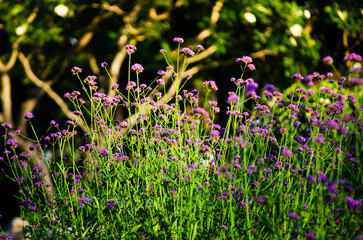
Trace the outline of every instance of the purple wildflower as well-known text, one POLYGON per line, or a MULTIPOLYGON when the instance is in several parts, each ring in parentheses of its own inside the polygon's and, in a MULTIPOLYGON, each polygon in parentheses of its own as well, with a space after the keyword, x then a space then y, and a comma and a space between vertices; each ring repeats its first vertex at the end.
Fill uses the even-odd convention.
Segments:
POLYGON ((349 53, 351 54, 346 55, 343 60, 346 61, 356 61, 360 62, 362 61, 362 57, 358 54, 354 53, 349 53))
POLYGON ((2 123, 1 126, 5 128, 11 129, 12 127, 13 126, 9 123, 2 123))
POLYGON ((33 113, 29 112, 27 113, 25 113, 24 118, 27 119, 33 119, 34 117, 33 113))
POLYGON ((299 215, 295 213, 291 213, 287 214, 287 217, 291 219, 298 220, 299 220, 299 215))
POLYGON ((201 45, 197 45, 196 49, 200 51, 204 51, 204 47, 201 45))
POLYGON ((74 66, 76 67, 73 67, 71 71, 73 75, 77 75, 77 74, 82 72, 82 69, 78 67, 74 66))
POLYGON ((106 68, 108 65, 108 63, 106 62, 102 62, 101 65, 102 68, 106 68))
POLYGON ((323 58, 323 62, 328 65, 334 64, 333 63, 334 61, 332 57, 331 56, 327 56, 323 58))
POLYGON ((231 95, 229 96, 227 101, 229 102, 227 103, 237 103, 239 100, 238 94, 237 96, 235 93, 231 93, 233 94, 229 94, 231 95))
POLYGON ((142 65, 138 63, 135 63, 131 68, 131 70, 133 70, 137 72, 137 73, 141 73, 144 69, 142 65))
POLYGON ((271 92, 273 92, 275 90, 275 86, 272 84, 266 84, 265 87, 265 89, 271 92))
POLYGON ((252 58, 248 56, 244 56, 241 58, 237 58, 236 61, 237 63, 241 63, 242 62, 246 64, 251 63, 253 62, 252 58))
POLYGON ((133 53, 137 50, 136 46, 132 45, 126 45, 125 48, 128 55, 129 53, 129 55, 133 53))
POLYGON ((292 75, 291 78, 300 79, 298 80, 303 80, 304 78, 302 75, 297 73, 297 74, 292 75))
POLYGON ((173 40, 173 42, 176 42, 180 44, 184 42, 184 39, 182 38, 175 37, 173 40))
POLYGON ((256 92, 255 92, 259 85, 257 84, 259 83, 253 82, 249 83, 246 87, 246 94, 247 96, 252 94, 256 94, 256 92))
POLYGON ((183 48, 178 52, 184 55, 185 56, 194 56, 195 54, 191 49, 187 48, 183 48))
POLYGON ((307 240, 311 240, 316 239, 315 235, 313 234, 315 233, 309 232, 305 235, 305 237, 307 240))

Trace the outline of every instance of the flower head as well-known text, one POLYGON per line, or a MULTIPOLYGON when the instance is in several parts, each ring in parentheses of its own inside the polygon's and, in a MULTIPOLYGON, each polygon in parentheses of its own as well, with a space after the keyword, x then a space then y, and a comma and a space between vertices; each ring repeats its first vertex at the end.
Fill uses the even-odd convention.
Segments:
POLYGON ((229 102, 227 103, 236 103, 240 100, 239 99, 238 95, 237 95, 233 93, 234 94, 232 94, 229 96, 227 101, 229 102))
POLYGON ((295 213, 289 213, 287 216, 288 218, 296 220, 299 220, 299 215, 295 213))
POLYGON ((136 46, 132 45, 126 45, 125 47, 127 54, 131 54, 135 52, 137 50, 136 46))
POLYGON ((196 49, 200 51, 204 51, 204 47, 201 45, 197 45, 196 49))
POLYGON ((75 75, 82 72, 82 69, 78 67, 74 66, 76 67, 71 68, 73 69, 71 70, 73 75, 75 75))
POLYGON ((29 112, 27 113, 25 113, 24 118, 27 119, 33 119, 34 117, 33 113, 29 112))
POLYGON ((195 54, 191 49, 187 48, 183 48, 178 52, 184 55, 185 56, 194 56, 195 54))
POLYGON ((246 94, 247 96, 253 94, 257 93, 255 92, 259 85, 257 84, 259 83, 254 82, 249 83, 246 87, 246 94))
POLYGON ((315 235, 313 234, 315 233, 309 232, 305 235, 305 237, 307 240, 311 240, 316 239, 315 235))
POLYGON ((237 58, 236 61, 237 63, 241 63, 242 62, 246 64, 251 63, 253 62, 252 58, 248 56, 244 56, 241 58, 237 58))
POLYGON ((349 53, 351 54, 346 55, 343 60, 346 61, 355 61, 362 62, 362 58, 359 54, 353 53, 349 53))
POLYGON ((137 72, 137 73, 141 73, 144 69, 142 65, 138 63, 136 63, 130 68, 133 70, 137 72))
POLYGON ((176 37, 173 39, 173 42, 181 43, 180 44, 184 42, 184 40, 185 39, 176 37))
POLYGON ((333 63, 334 61, 332 57, 331 56, 327 56, 323 58, 323 62, 328 65, 334 64, 333 63))
POLYGON ((106 62, 102 62, 101 65, 102 68, 104 68, 108 66, 108 63, 106 62))
POLYGON ((302 75, 297 73, 297 74, 292 75, 291 78, 300 79, 298 80, 303 80, 304 78, 302 75))

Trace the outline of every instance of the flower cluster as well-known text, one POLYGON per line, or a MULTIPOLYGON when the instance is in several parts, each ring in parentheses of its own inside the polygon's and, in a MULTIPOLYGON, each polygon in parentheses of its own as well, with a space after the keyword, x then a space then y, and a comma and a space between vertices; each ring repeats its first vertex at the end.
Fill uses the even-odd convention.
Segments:
MULTIPOLYGON (((227 95, 228 109, 220 109, 214 95, 208 95, 219 89, 215 81, 202 82, 207 94, 195 90, 189 91, 179 86, 174 99, 166 99, 167 91, 160 91, 165 85, 167 72, 180 76, 186 76, 185 69, 179 67, 175 70, 168 64, 166 71, 159 70, 154 82, 149 85, 144 84, 129 78, 126 85, 127 95, 119 90, 119 85, 112 84, 114 97, 97 90, 96 76, 89 76, 83 81, 85 94, 75 91, 64 95, 74 106, 74 118, 63 125, 51 120, 48 132, 37 137, 27 153, 18 148, 20 133, 13 131, 11 124, 3 123, 5 150, 1 159, 13 169, 13 179, 19 186, 19 201, 22 214, 29 224, 25 229, 25 236, 30 239, 102 238, 133 239, 145 238, 154 239, 192 238, 215 239, 252 239, 269 238, 293 239, 297 238, 314 239, 334 238, 361 239, 363 186, 360 180, 363 173, 361 163, 363 107, 362 96, 350 82, 359 82, 361 71, 354 70, 353 76, 336 81, 337 76, 331 73, 321 74, 317 72, 304 77, 298 73, 291 77, 297 81, 290 88, 280 93, 272 83, 261 87, 251 78, 243 76, 253 70, 252 58, 245 56, 236 60, 242 71, 242 77, 230 79, 235 85, 227 95), (220 110, 229 119, 224 127, 216 123, 216 115, 220 110), (119 110, 131 116, 126 120, 117 118, 119 110)), ((141 64, 135 63, 128 69, 141 73, 144 69, 141 64)), ((349 54, 348 61, 359 61, 360 54, 349 54)), ((179 54, 195 55, 189 48, 182 48, 179 54)), ((128 54, 134 53, 136 47, 127 45, 128 54)), ((23 116, 29 120, 35 118, 31 112, 23 116)), ((77 75, 82 71, 74 68, 71 72, 77 75)), ((175 37, 174 42, 183 43, 183 39, 175 37)), ((333 65, 333 60, 326 57, 325 62, 333 65)))

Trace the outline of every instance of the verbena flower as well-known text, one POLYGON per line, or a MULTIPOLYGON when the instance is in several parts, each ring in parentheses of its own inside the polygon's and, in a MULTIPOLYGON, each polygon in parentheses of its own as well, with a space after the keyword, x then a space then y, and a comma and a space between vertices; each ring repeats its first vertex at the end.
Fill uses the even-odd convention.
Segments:
POLYGON ((299 220, 299 215, 295 213, 291 213, 287 214, 287 217, 291 219, 298 220, 299 220))
POLYGON ((138 63, 136 63, 131 66, 131 70, 133 70, 139 73, 141 73, 144 69, 142 65, 138 63))
POLYGON ((184 48, 180 49, 179 53, 180 53, 187 57, 192 56, 196 55, 195 54, 191 49, 187 48, 184 48))
POLYGON ((312 240, 316 239, 316 237, 313 232, 308 232, 305 236, 306 239, 308 240, 312 240))
POLYGON ((126 53, 130 55, 131 54, 135 52, 137 50, 136 46, 132 45, 127 45, 125 46, 126 52, 126 53))
POLYGON ((180 44, 184 42, 184 39, 183 38, 175 37, 173 40, 173 42, 176 42, 180 44))
POLYGON ((73 67, 71 71, 73 75, 75 75, 82 72, 82 69, 78 67, 74 66, 76 67, 73 67))
POLYGON ((106 68, 108 65, 108 63, 106 62, 102 62, 101 65, 102 68, 106 68))
POLYGON ((238 63, 242 63, 242 62, 246 64, 251 63, 253 62, 252 58, 248 56, 244 56, 241 58, 237 58, 236 61, 238 63))
POLYGON ((351 54, 346 55, 343 60, 346 61, 355 61, 362 62, 362 58, 359 54, 353 53, 349 53, 351 54))
POLYGON ((34 117, 33 113, 29 112, 27 113, 25 113, 24 118, 27 119, 33 119, 34 117))
POLYGON ((334 62, 332 57, 331 56, 327 56, 323 58, 323 62, 326 64, 330 65, 334 63, 332 62, 334 62))

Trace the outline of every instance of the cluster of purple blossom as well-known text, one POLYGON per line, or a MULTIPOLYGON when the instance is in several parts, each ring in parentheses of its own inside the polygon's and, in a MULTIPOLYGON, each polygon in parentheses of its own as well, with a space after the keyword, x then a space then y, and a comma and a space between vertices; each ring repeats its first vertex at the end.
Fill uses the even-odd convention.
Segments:
MULTIPOLYGON (((102 232, 108 230, 102 225, 114 220, 112 229, 127 231, 125 227, 136 226, 142 236, 156 237, 154 227, 170 238, 173 232, 180 232, 184 236, 190 236, 190 229, 199 229, 201 237, 210 238, 217 235, 222 231, 233 237, 259 238, 263 236, 287 238, 297 238, 302 235, 307 239, 323 238, 328 234, 335 237, 346 236, 360 238, 360 225, 362 221, 362 184, 359 179, 363 176, 361 164, 363 107, 361 98, 349 93, 349 85, 331 83, 332 74, 323 75, 316 72, 305 77, 298 73, 291 77, 298 80, 294 92, 280 93, 272 84, 266 85, 262 94, 258 95, 258 84, 251 77, 245 80, 232 78, 238 90, 229 93, 227 114, 230 120, 226 126, 221 126, 213 122, 214 111, 219 113, 218 102, 207 99, 203 108, 199 102, 199 91, 195 90, 176 94, 174 102, 160 102, 161 92, 156 92, 144 84, 128 81, 125 89, 132 93, 144 93, 140 99, 126 97, 115 87, 117 95, 112 98, 97 91, 96 76, 89 76, 81 82, 92 87, 88 98, 94 108, 88 111, 79 91, 64 94, 76 107, 73 115, 90 118, 91 124, 82 137, 75 129, 82 118, 69 120, 63 130, 57 122, 52 121, 50 131, 30 149, 32 154, 24 153, 16 154, 18 146, 11 124, 3 123, 6 149, 1 160, 6 159, 19 170, 16 180, 20 187, 20 206, 33 227, 40 221, 46 225, 52 225, 51 221, 64 226, 77 219, 108 219, 98 225, 97 221, 88 220, 102 232), (120 107, 131 113, 131 107, 138 113, 135 124, 114 119, 114 112, 120 107), (41 164, 31 167, 30 160, 34 158, 48 163, 52 182, 47 182, 47 174, 41 164), (47 209, 58 209, 46 218, 38 220, 35 213, 47 213, 47 209), (47 188, 57 187, 52 200, 45 199, 47 188), (59 150, 54 159, 49 159, 45 153, 50 149, 54 153, 59 150), (83 142, 77 149, 72 145, 79 136, 83 142), (249 110, 245 105, 246 101, 253 101, 253 107, 249 110), (149 107, 147 113, 140 113, 141 105, 149 107), (309 83, 319 79, 322 88, 309 83), (169 215, 181 222, 177 229, 176 224, 169 215), (191 216, 187 222, 182 216, 191 216), (68 159, 70 164, 62 164, 68 159), (71 153, 65 154, 64 148, 71 153), (278 233, 273 229, 281 229, 278 233), (266 220, 273 218, 274 222, 266 220)), ((241 65, 242 71, 255 69, 252 58, 245 56, 235 61, 241 65)), ((166 72, 173 70, 169 67, 168 71, 158 70, 157 84, 163 85, 166 72)), ((203 87, 217 91, 218 87, 214 81, 204 81, 203 87)), ((350 54, 343 60, 362 61, 359 54, 350 54)), ((192 57, 194 52, 188 48, 182 48, 179 53, 192 57)), ((145 69, 136 62, 130 69, 140 73, 145 69)), ((132 45, 126 45, 127 54, 135 53, 136 47, 132 45)), ((76 67, 71 72, 77 76, 83 70, 76 67)), ((31 112, 23 116, 29 120, 35 118, 31 112)), ((324 62, 333 64, 333 58, 324 58, 324 62)), ((185 41, 181 38, 175 38, 174 42, 180 44, 185 41)), ((196 50, 203 51, 203 47, 198 45, 196 50)))

